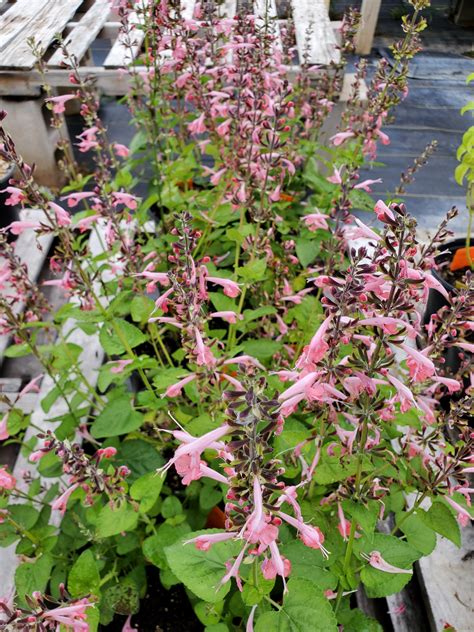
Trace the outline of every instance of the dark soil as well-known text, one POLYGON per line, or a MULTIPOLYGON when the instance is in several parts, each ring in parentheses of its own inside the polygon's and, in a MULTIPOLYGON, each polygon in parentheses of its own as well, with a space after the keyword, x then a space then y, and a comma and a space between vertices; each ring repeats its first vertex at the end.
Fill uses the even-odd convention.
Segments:
MULTIPOLYGON (((131 618, 131 625, 139 632, 202 632, 204 627, 197 618, 182 585, 176 585, 167 590, 162 586, 159 577, 159 572, 157 568, 151 566, 147 568, 148 586, 147 593, 140 603, 140 612, 131 618)), ((107 632, 120 632, 126 620, 123 616, 117 616, 111 624, 102 629, 107 632)))

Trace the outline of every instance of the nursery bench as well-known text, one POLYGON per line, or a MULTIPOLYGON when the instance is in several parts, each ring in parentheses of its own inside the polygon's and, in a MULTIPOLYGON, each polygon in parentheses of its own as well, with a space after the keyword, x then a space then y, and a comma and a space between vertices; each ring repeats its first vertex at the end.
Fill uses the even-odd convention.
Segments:
MULTIPOLYGON (((56 35, 61 34, 69 51, 76 59, 84 76, 94 78, 98 90, 103 94, 111 96, 123 96, 127 92, 129 77, 118 70, 136 60, 142 49, 144 34, 138 27, 129 35, 124 34, 116 14, 111 11, 109 0, 0 0, 0 107, 9 113, 4 125, 16 141, 19 151, 27 162, 36 164, 36 180, 42 184, 54 187, 59 184, 56 145, 60 133, 63 140, 68 140, 66 124, 59 131, 49 126, 50 113, 41 96, 41 88, 45 78, 37 68, 37 61, 31 49, 31 37, 42 51, 42 63, 47 73, 47 81, 57 92, 70 88, 69 71, 63 65, 64 60, 62 52, 56 45, 56 35), (108 48, 103 63, 96 63, 92 51, 93 46, 98 40, 105 41, 108 48)), ((291 12, 295 26, 296 47, 300 64, 303 59, 310 65, 326 65, 338 62, 340 54, 337 47, 339 22, 330 22, 326 0, 291 0, 285 14, 291 12)), ((222 15, 233 16, 239 11, 248 11, 253 4, 253 11, 259 20, 267 20, 280 45, 279 30, 286 20, 281 18, 277 0, 248 0, 244 6, 243 0, 225 0, 220 9, 222 15)), ((192 17, 196 0, 181 0, 183 16, 188 19, 192 17)), ((130 23, 138 23, 138 17, 132 13, 130 23)), ((297 71, 299 67, 296 63, 292 70, 297 71)))

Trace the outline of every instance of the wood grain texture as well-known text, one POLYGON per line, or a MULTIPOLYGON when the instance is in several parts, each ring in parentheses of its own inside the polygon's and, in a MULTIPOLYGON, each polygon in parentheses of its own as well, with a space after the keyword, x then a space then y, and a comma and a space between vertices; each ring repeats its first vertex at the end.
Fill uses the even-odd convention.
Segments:
POLYGON ((119 32, 118 36, 104 62, 104 68, 121 68, 126 66, 134 61, 139 53, 145 36, 144 31, 139 26, 142 17, 131 11, 128 23, 130 28, 127 32, 123 30, 119 32))
MULTIPOLYGON (((69 35, 65 38, 64 43, 70 55, 74 55, 79 62, 82 59, 88 50, 90 45, 94 40, 105 24, 109 15, 109 0, 96 0, 80 20, 79 22, 75 23, 69 35)), ((46 64, 50 67, 59 67, 65 60, 62 50, 58 49, 52 56, 46 64)))
POLYGON ((336 47, 336 39, 329 18, 327 9, 324 0, 291 0, 292 9, 296 35, 296 39, 300 63, 301 64, 306 58, 309 64, 318 64, 327 65, 332 62, 338 62, 340 58, 340 54, 336 47))
POLYGON ((254 0, 254 12, 257 18, 256 23, 261 28, 267 26, 268 32, 275 36, 275 48, 282 50, 283 46, 282 44, 281 35, 276 5, 276 0, 254 0))
POLYGON ((13 7, 0 17, 0 33, 4 33, 9 19, 9 14, 13 11, 25 11, 24 15, 29 16, 26 20, 22 17, 16 18, 13 22, 15 33, 14 37, 9 39, 4 46, 0 58, 0 68, 11 68, 32 69, 37 62, 28 42, 28 38, 34 38, 37 45, 44 49, 48 47, 58 32, 62 32, 66 25, 71 19, 83 0, 19 0, 13 7), (21 23, 21 30, 17 30, 17 23, 21 23), (36 9, 31 16, 31 5, 36 9))
POLYGON ((381 5, 381 0, 362 0, 361 13, 361 21, 357 35, 356 46, 356 50, 357 54, 366 55, 370 54, 372 47, 379 14, 381 5))

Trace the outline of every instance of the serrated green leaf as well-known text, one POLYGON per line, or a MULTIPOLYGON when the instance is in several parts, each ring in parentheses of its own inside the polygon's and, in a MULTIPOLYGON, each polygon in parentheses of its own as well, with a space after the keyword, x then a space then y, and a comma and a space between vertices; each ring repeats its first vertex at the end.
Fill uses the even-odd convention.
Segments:
POLYGON ((80 555, 74 563, 70 571, 68 579, 68 590, 73 597, 81 597, 91 593, 98 596, 100 592, 100 575, 97 564, 91 549, 85 549, 80 555))
POLYGON ((101 344, 105 352, 110 355, 120 355, 126 352, 128 346, 132 349, 146 341, 147 337, 138 327, 122 319, 114 319, 113 323, 107 323, 103 325, 100 331, 99 338, 101 344))
POLYGON ((129 433, 139 428, 143 422, 143 415, 132 408, 129 397, 125 395, 113 400, 109 402, 101 413, 97 417, 91 427, 91 433, 93 437, 98 438, 112 437, 129 433))
POLYGON ((451 541, 459 548, 461 545, 461 533, 459 524, 449 509, 442 503, 438 501, 434 501, 432 505, 428 511, 419 510, 417 514, 423 523, 430 528, 451 541))
POLYGON ((138 520, 138 513, 131 506, 124 502, 117 508, 113 508, 108 504, 101 509, 97 519, 96 528, 97 537, 102 538, 108 537, 132 530, 136 527, 138 520))
POLYGON ((160 495, 164 480, 164 477, 158 475, 154 472, 150 472, 139 478, 131 485, 130 494, 133 499, 140 501, 139 510, 140 513, 146 513, 151 509, 160 495))
POLYGON ((17 605, 26 607, 25 595, 31 596, 34 591, 44 592, 51 575, 51 571, 53 564, 53 559, 50 554, 43 554, 40 558, 33 562, 23 563, 16 569, 15 576, 15 584, 18 597, 17 605))
POLYGON ((406 513, 397 514, 397 522, 400 521, 400 529, 406 536, 408 544, 421 552, 425 556, 430 555, 436 546, 436 535, 432 528, 426 525, 426 523, 422 520, 418 514, 412 514, 405 518, 406 513))

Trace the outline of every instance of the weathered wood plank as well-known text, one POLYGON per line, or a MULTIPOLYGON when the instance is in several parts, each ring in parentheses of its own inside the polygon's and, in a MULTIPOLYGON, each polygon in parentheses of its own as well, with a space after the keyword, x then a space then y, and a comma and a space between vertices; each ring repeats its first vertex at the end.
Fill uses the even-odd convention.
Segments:
MULTIPOLYGON (((36 61, 27 40, 33 36, 37 45, 44 49, 53 41, 55 34, 62 31, 71 19, 83 0, 58 0, 42 2, 41 0, 37 0, 31 4, 36 6, 34 17, 29 19, 22 29, 20 34, 8 42, 1 55, 0 68, 13 68, 32 69, 36 61)), ((18 0, 26 7, 30 0, 18 0)), ((2 26, 4 15, 0 19, 0 31, 4 30, 2 26)))
POLYGON ((370 54, 372 46, 382 0, 362 0, 361 13, 361 21, 357 35, 356 48, 357 54, 366 55, 370 54))
POLYGON ((145 36, 144 31, 139 26, 142 20, 141 16, 131 11, 128 22, 130 28, 126 33, 123 29, 119 32, 118 36, 104 62, 104 68, 121 68, 133 62, 139 53, 145 36))
MULTIPOLYGON (((15 243, 15 252, 21 262, 27 265, 29 279, 34 282, 38 277, 42 268, 50 247, 54 239, 52 235, 46 235, 37 237, 34 230, 29 229, 20 234, 15 243)), ((7 333, 0 336, 0 366, 3 360, 4 354, 11 338, 7 333)), ((34 220, 43 217, 42 212, 36 210, 22 211, 22 218, 34 220)), ((15 314, 20 314, 23 310, 25 305, 23 301, 18 301, 13 306, 13 310, 15 314)), ((8 291, 2 289, 2 293, 8 291)))
MULTIPOLYGON (((0 18, 0 51, 4 50, 8 43, 14 40, 14 38, 22 38, 22 32, 42 7, 47 7, 54 0, 19 0, 9 8, 5 12, 0 18)), ((0 3, 0 9, 4 3, 0 3)))
POLYGON ((338 62, 340 58, 340 54, 336 47, 336 39, 333 32, 324 0, 291 0, 295 30, 297 46, 299 56, 300 64, 305 60, 310 64, 318 64, 327 65, 332 62, 338 62))
POLYGON ((281 37, 280 27, 279 25, 276 4, 275 0, 254 0, 254 12, 257 19, 256 24, 261 27, 268 25, 268 32, 274 35, 275 39, 275 48, 282 50, 283 47, 281 37))
MULTIPOLYGON (((80 346, 83 350, 79 360, 84 374, 92 386, 96 383, 99 369, 103 361, 104 353, 100 344, 98 333, 93 336, 86 335, 82 330, 75 328, 75 322, 70 319, 63 325, 63 334, 68 341, 80 346)), ((53 406, 48 415, 37 405, 31 415, 31 422, 35 427, 30 426, 25 433, 25 441, 36 435, 40 427, 44 432, 55 429, 57 422, 50 422, 49 419, 62 416, 68 410, 65 401, 60 399, 53 406)), ((14 577, 18 562, 18 558, 15 553, 16 543, 10 546, 0 550, 0 585, 4 594, 10 594, 14 587, 14 577)), ((18 482, 17 487, 26 491, 27 487, 23 481, 23 472, 28 471, 33 471, 35 466, 28 461, 28 456, 20 453, 14 466, 13 473, 18 482)), ((89 243, 90 250, 94 256, 104 251, 105 235, 105 227, 99 226, 97 233, 92 231, 89 243)), ((50 377, 46 376, 43 380, 37 398, 39 403, 55 385, 50 377)), ((58 526, 60 520, 60 516, 53 516, 52 522, 58 526)), ((100 292, 100 285, 98 281, 96 289, 100 292)))
MULTIPOLYGON (((80 20, 74 26, 64 42, 69 54, 74 55, 79 62, 86 53, 90 45, 94 40, 105 24, 109 15, 109 0, 96 0, 80 20)), ((52 56, 46 64, 50 67, 60 67, 65 60, 62 50, 58 49, 52 56)))
POLYGON ((470 525, 462 530, 462 545, 459 550, 452 542, 438 536, 437 546, 435 550, 430 556, 420 559, 417 564, 420 571, 420 579, 430 620, 432 632, 437 632, 444 629, 445 624, 449 623, 457 632, 472 632, 474 619, 474 528, 470 525))

